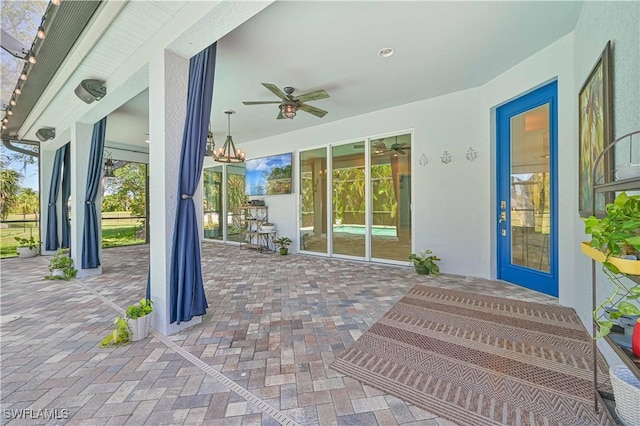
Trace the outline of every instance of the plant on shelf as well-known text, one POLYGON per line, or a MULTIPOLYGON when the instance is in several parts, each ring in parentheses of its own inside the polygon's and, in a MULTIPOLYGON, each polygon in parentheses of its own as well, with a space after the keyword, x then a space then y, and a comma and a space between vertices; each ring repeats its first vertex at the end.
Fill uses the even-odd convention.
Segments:
POLYGON ((621 276, 638 275, 640 271, 638 259, 640 258, 640 196, 629 196, 623 191, 616 198, 614 202, 606 205, 605 210, 605 216, 601 218, 591 216, 585 220, 585 232, 591 235, 590 247, 596 251, 596 255, 592 255, 588 250, 583 247, 584 252, 602 263, 602 270, 615 287, 614 292, 595 308, 593 315, 594 320, 598 323, 599 329, 598 338, 608 335, 611 331, 615 320, 623 316, 640 316, 640 308, 637 302, 640 298, 640 285, 636 283, 626 287, 620 281, 621 276), (609 308, 609 318, 601 320, 605 308, 609 308))
POLYGON ((131 333, 126 319, 120 316, 115 318, 114 324, 116 325, 115 329, 100 342, 101 347, 113 346, 117 346, 125 344, 130 342, 131 333))
POLYGON ((413 263, 415 271, 419 274, 424 275, 439 275, 440 271, 438 264, 436 262, 442 260, 435 255, 434 256, 431 250, 426 249, 421 251, 417 255, 416 253, 412 253, 409 258, 413 263))
POLYGON ((38 249, 41 243, 32 236, 29 238, 14 237, 18 244, 16 251, 18 256, 22 258, 28 258, 36 256, 38 253, 38 249))
POLYGON ((279 248, 279 251, 281 255, 287 255, 288 253, 288 248, 289 246, 292 242, 292 240, 287 237, 279 237, 273 241, 275 245, 279 248))
POLYGON ((77 271, 74 267, 73 259, 69 255, 69 249, 59 249, 57 253, 50 259, 49 267, 50 275, 45 276, 46 279, 68 280, 75 277, 77 275, 77 271))

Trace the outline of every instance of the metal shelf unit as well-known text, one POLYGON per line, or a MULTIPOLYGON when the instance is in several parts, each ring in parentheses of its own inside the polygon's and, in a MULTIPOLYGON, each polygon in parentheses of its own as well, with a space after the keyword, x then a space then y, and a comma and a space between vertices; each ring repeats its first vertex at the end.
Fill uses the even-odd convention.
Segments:
POLYGON ((247 205, 239 207, 239 213, 242 225, 240 248, 249 249, 255 249, 261 252, 275 252, 272 240, 276 231, 264 231, 262 228, 264 224, 268 223, 268 206, 251 206, 247 205))
MULTIPOLYGON (((635 131, 619 138, 610 143, 595 160, 591 173, 593 185, 592 196, 592 207, 595 215, 596 209, 596 194, 610 194, 614 196, 616 192, 625 191, 640 191, 640 176, 615 180, 615 170, 611 171, 609 176, 596 176, 599 166, 609 153, 614 152, 616 146, 621 142, 628 141, 631 149, 634 136, 640 138, 640 131, 635 131)), ((605 409, 611 420, 618 424, 623 424, 615 411, 615 402, 611 393, 600 391, 598 378, 597 359, 598 350, 595 338, 593 344, 594 404, 597 412, 599 405, 605 409)), ((612 337, 618 334, 614 328, 609 336, 605 336, 604 339, 622 361, 639 380, 640 378, 640 358, 635 356, 630 350, 617 344, 612 337)), ((592 258, 592 312, 598 307, 597 293, 598 282, 596 270, 598 262, 592 258)), ((625 275, 625 277, 636 283, 640 284, 640 276, 630 275, 625 275)), ((596 320, 593 320, 593 337, 598 333, 596 320)), ((628 287, 622 285, 624 289, 628 287)))

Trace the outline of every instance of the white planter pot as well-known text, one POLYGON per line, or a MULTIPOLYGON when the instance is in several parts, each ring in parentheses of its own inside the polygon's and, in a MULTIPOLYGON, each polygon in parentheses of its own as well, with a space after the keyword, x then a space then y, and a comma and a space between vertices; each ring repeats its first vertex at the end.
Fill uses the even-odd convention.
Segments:
POLYGON ((37 248, 29 249, 31 248, 25 247, 18 247, 17 250, 18 256, 21 258, 28 258, 35 257, 38 253, 38 252, 37 248))
POLYGON ((138 341, 143 339, 147 337, 149 333, 150 326, 152 313, 136 319, 131 319, 127 318, 128 325, 131 331, 131 341, 138 341))
POLYGON ((616 403, 616 411, 625 424, 631 426, 640 426, 640 382, 625 365, 618 365, 610 369, 610 377, 616 403))
POLYGON ((57 277, 66 278, 66 274, 65 274, 64 270, 60 269, 54 269, 52 272, 52 276, 57 277))

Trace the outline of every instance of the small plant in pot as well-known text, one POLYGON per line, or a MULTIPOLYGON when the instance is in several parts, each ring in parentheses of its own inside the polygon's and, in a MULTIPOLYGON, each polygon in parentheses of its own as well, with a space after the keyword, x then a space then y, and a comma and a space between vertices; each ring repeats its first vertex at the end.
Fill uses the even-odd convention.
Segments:
POLYGON ((74 267, 73 259, 69 255, 69 249, 59 249, 57 253, 50 259, 49 267, 50 275, 44 277, 47 279, 68 280, 75 277, 78 271, 74 267))
POLYGON ((126 318, 132 333, 131 334, 131 341, 137 341, 146 338, 149 332, 151 317, 153 310, 151 300, 144 298, 136 305, 130 305, 126 311, 126 318))
POLYGON ((14 237, 18 243, 17 252, 18 257, 23 258, 29 258, 34 257, 38 254, 40 243, 32 235, 29 239, 25 238, 18 237, 14 237))
POLYGON ((292 242, 292 240, 287 237, 281 237, 274 240, 274 243, 278 248, 281 255, 287 255, 288 253, 288 248, 289 246, 292 242))
POLYGON ((601 218, 591 216, 585 220, 585 233, 592 235, 591 243, 583 243, 583 252, 602 263, 602 270, 615 287, 613 293, 597 306, 593 313, 593 317, 599 327, 599 332, 596 338, 600 338, 609 334, 616 320, 623 316, 630 317, 640 317, 640 284, 631 284, 626 286, 620 281, 621 277, 629 275, 640 275, 640 208, 640 196, 629 196, 624 191, 616 197, 615 202, 605 205, 605 216, 601 218), (602 315, 605 310, 609 312, 608 318, 602 315))
POLYGON ((439 275, 440 271, 439 266, 436 262, 442 260, 435 255, 431 250, 426 249, 421 251, 417 255, 416 253, 412 253, 409 258, 413 263, 415 271, 419 274, 424 275, 439 275))
POLYGON ((100 343, 100 347, 114 346, 118 346, 123 345, 130 342, 131 336, 131 331, 128 324, 126 319, 118 315, 114 321, 115 329, 104 338, 100 343))

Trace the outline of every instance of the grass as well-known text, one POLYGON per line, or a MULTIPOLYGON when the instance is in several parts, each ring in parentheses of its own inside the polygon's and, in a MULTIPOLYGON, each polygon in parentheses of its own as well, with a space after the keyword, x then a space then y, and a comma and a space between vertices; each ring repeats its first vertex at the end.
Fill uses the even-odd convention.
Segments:
MULTIPOLYGON (((137 238, 136 234, 141 228, 140 220, 136 218, 132 218, 128 212, 103 212, 102 231, 102 245, 104 248, 146 243, 143 238, 137 238)), ((14 223, 8 223, 8 228, 0 228, 0 258, 8 258, 17 256, 16 251, 18 244, 14 237, 27 238, 33 235, 36 239, 39 234, 39 229, 34 222, 18 222, 14 223)), ((6 220, 23 220, 22 214, 10 214, 6 220)), ((27 215, 26 220, 35 220, 35 215, 27 215)))

